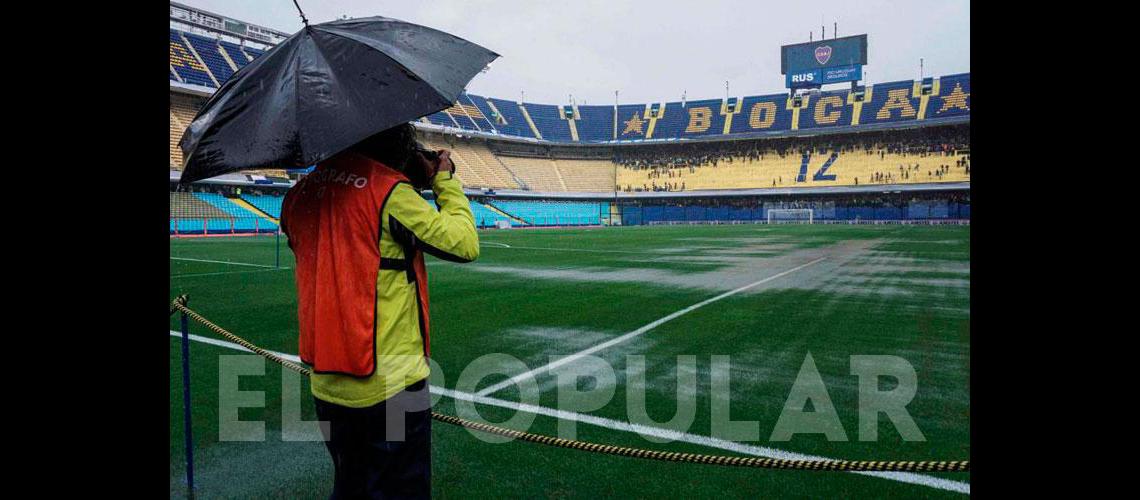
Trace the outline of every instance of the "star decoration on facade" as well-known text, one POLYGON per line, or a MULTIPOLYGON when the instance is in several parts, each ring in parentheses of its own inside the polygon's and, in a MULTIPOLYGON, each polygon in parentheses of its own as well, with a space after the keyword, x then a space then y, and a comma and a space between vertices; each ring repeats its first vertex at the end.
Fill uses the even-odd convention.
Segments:
POLYGON ((633 132, 644 135, 643 126, 644 122, 638 114, 634 113, 629 120, 622 122, 625 124, 625 128, 622 133, 622 135, 633 132))
POLYGON ((970 109, 967 103, 967 99, 970 94, 963 91, 960 83, 956 83, 954 89, 943 99, 943 103, 937 113, 941 113, 948 110, 953 109, 969 110, 970 109))

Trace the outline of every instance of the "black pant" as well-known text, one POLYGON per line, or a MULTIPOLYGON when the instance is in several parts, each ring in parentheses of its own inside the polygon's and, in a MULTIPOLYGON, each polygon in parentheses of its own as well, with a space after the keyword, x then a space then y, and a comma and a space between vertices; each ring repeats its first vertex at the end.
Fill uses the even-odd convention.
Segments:
POLYGON ((326 445, 331 455, 335 471, 335 481, 331 499, 388 498, 430 498, 430 444, 431 434, 430 399, 425 379, 413 384, 394 396, 373 406, 364 408, 349 408, 314 398, 318 419, 328 422, 327 430, 322 426, 326 445))

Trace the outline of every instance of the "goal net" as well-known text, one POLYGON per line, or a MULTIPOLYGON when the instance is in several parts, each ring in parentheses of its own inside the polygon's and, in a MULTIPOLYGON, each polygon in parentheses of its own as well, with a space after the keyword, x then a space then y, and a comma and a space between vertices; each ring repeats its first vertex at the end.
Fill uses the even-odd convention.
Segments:
POLYGON ((813 221, 813 209, 769 209, 767 212, 767 221, 769 224, 778 223, 804 223, 811 224, 813 221))

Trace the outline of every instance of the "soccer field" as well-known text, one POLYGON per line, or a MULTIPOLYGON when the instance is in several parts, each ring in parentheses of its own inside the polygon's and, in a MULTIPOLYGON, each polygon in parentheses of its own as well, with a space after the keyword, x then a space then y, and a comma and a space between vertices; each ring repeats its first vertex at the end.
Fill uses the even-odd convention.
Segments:
MULTIPOLYGON (((432 377, 437 412, 457 415, 456 403, 473 400, 482 417, 497 424, 521 413, 535 418, 527 431, 557 436, 560 424, 576 423, 578 440, 691 453, 861 460, 968 460, 970 455, 970 230, 969 226, 815 225, 648 226, 604 228, 480 231, 482 254, 474 264, 454 264, 427 256, 431 288, 432 356, 440 369, 432 377), (917 372, 917 393, 906 407, 926 441, 905 441, 886 415, 879 415, 878 440, 860 442, 858 377, 852 374, 852 355, 893 355, 906 359, 917 372), (847 440, 830 440, 822 434, 799 434, 784 442, 769 439, 809 352, 825 384, 847 440), (617 372, 612 401, 596 410, 558 412, 558 373, 594 373, 586 353, 609 362, 617 372), (507 380, 519 370, 485 378, 472 392, 455 389, 460 374, 474 359, 499 352, 520 359, 538 382, 538 408, 518 405, 521 391, 507 380), (732 421, 758 421, 759 439, 737 443, 711 437, 715 356, 729 357, 732 421), (628 425, 627 397, 643 394, 648 415, 660 423, 671 419, 681 399, 696 402, 693 422, 671 434, 673 442, 648 441, 628 425), (679 375, 695 376, 695 387, 678 383, 679 375), (644 370, 627 372, 627 366, 643 359, 644 370), (694 365, 679 362, 679 355, 695 358, 694 365)), ((659 462, 586 453, 521 442, 490 444, 459 427, 433 422, 433 494, 444 497, 596 497, 959 497, 969 493, 970 474, 860 473, 766 470, 659 462)), ((190 345, 197 496, 325 498, 331 492, 332 466, 323 443, 290 441, 282 438, 282 368, 266 361, 264 374, 240 377, 241 391, 264 391, 264 406, 239 410, 241 421, 265 421, 265 441, 219 441, 219 369, 221 356, 248 355, 223 345, 195 341, 190 345)), ((274 267, 278 247, 273 237, 171 239, 170 246, 170 295, 189 294, 189 306, 222 327, 266 349, 291 354, 298 352, 292 254, 281 237, 280 268, 274 267)), ((170 495, 185 497, 180 337, 170 336, 170 495)), ((299 380, 302 419, 316 420, 307 380, 299 380)), ((193 335, 222 340, 199 324, 190 323, 193 335)), ((179 314, 169 324, 173 335, 179 328, 179 314)))

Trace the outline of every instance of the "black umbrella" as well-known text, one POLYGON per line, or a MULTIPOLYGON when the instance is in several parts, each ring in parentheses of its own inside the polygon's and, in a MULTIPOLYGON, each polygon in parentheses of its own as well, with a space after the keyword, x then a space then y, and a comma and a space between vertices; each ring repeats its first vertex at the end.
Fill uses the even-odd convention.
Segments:
POLYGON ((235 73, 205 104, 179 141, 185 157, 181 184, 244 169, 275 168, 303 168, 317 163, 378 132, 450 107, 469 81, 499 55, 480 46, 444 32, 390 18, 372 17, 308 25, 235 73))

